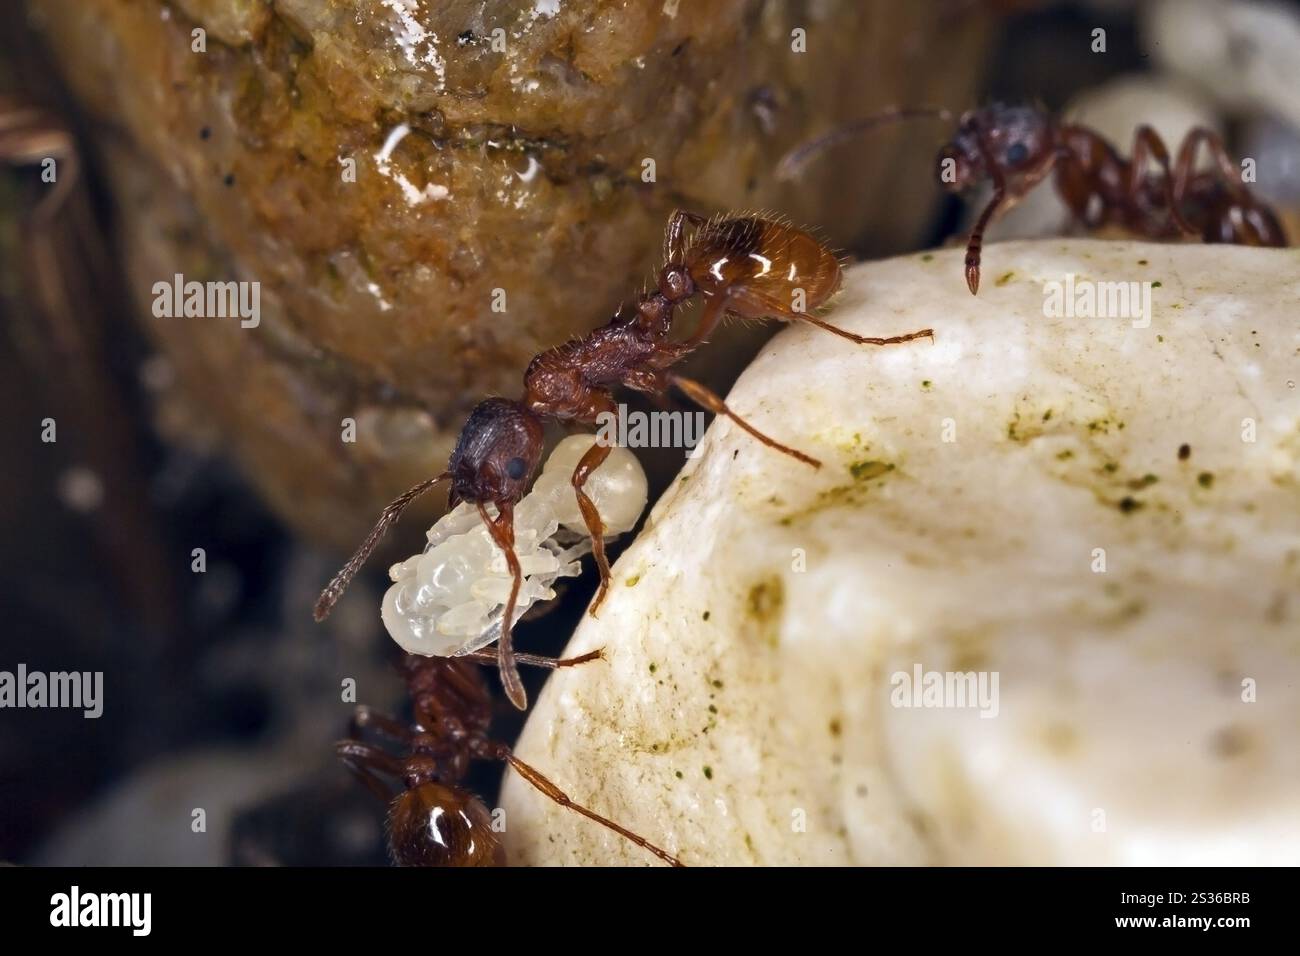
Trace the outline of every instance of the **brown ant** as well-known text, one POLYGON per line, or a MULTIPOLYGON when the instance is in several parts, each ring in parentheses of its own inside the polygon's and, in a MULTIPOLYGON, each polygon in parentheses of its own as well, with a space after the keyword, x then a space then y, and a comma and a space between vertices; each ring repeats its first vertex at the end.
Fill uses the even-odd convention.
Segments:
MULTIPOLYGON (((984 231, 995 215, 1008 210, 1054 170, 1056 187, 1074 218, 1090 229, 1112 223, 1148 239, 1171 239, 1183 235, 1199 236, 1203 241, 1263 246, 1286 246, 1286 235, 1276 215, 1247 189, 1217 133, 1202 127, 1193 128, 1182 141, 1171 172, 1169 150, 1151 126, 1143 125, 1136 130, 1131 159, 1125 159, 1104 137, 1083 125, 1061 122, 1043 110, 1031 107, 995 105, 962 114, 955 136, 940 151, 937 164, 940 181, 950 192, 961 192, 986 179, 993 183, 993 195, 975 222, 966 246, 965 276, 972 295, 978 292, 984 231), (1200 146, 1208 148, 1217 172, 1196 172, 1195 163, 1200 146), (1161 177, 1147 172, 1149 162, 1161 168, 1161 177)), ((815 156, 885 122, 916 118, 955 119, 945 110, 895 108, 828 132, 789 153, 778 167, 778 178, 791 179, 815 156)))
MULTIPOLYGON (((610 829, 673 866, 683 866, 677 858, 607 818, 573 801, 544 775, 515 756, 509 747, 489 738, 492 698, 474 662, 496 663, 492 652, 475 652, 459 658, 405 656, 402 668, 413 706, 413 722, 410 726, 358 706, 353 719, 353 738, 338 742, 336 752, 354 774, 389 805, 388 844, 392 859, 398 866, 498 866, 507 862, 485 803, 462 785, 472 760, 502 760, 546 797, 610 829), (406 748, 405 756, 398 756, 355 738, 366 727, 406 748), (383 777, 400 781, 403 787, 395 796, 383 777)), ((599 650, 574 658, 560 660, 518 654, 519 662, 555 668, 580 664, 602 656, 599 650)))
MULTIPOLYGON (((513 508, 527 490, 543 452, 543 420, 594 426, 602 413, 617 413, 612 390, 616 385, 661 398, 674 386, 704 409, 727 417, 763 444, 816 468, 820 462, 757 431, 704 385, 668 370, 705 342, 724 315, 804 321, 859 344, 883 345, 933 336, 931 329, 887 338, 865 338, 832 326, 811 314, 837 293, 842 271, 835 255, 810 234, 773 218, 757 216, 709 219, 679 210, 672 215, 665 234, 665 260, 654 289, 641 296, 630 315, 619 314, 584 337, 538 354, 526 369, 523 399, 489 398, 476 407, 465 424, 445 473, 419 484, 389 504, 357 552, 323 591, 314 609, 317 621, 324 618, 380 539, 411 501, 444 479, 451 479, 450 507, 463 501, 475 504, 496 545, 503 551, 514 579, 498 645, 500 672, 508 698, 522 710, 527 698, 513 661, 511 622, 523 576, 514 549, 513 508), (706 301, 696 333, 684 341, 668 340, 676 308, 698 294, 706 301), (696 229, 687 242, 687 227, 696 229)), ((601 581, 590 611, 594 615, 606 593, 610 578, 600 515, 582 487, 609 454, 610 448, 599 441, 579 461, 571 480, 590 538, 601 581)))

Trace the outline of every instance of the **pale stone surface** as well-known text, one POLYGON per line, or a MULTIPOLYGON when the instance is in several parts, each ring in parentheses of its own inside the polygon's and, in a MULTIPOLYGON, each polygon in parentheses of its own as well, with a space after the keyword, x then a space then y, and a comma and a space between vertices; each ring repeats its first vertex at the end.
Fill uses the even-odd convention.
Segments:
MULTIPOLYGON (((615 568, 615 583, 598 620, 585 618, 566 653, 604 647, 607 660, 554 675, 536 704, 517 750, 573 796, 696 863, 1300 863, 1300 551, 1300 252, 1073 240, 998 244, 985 249, 985 280, 978 299, 964 289, 959 249, 854 267, 828 319, 862 334, 884 335, 933 325, 937 339, 882 349, 858 348, 807 326, 784 331, 740 378, 728 401, 758 428, 825 461, 818 472, 760 446, 729 423, 716 424, 615 568), (1149 328, 1128 320, 1045 317, 1044 285, 1069 273, 1084 279, 1157 282, 1149 328), (996 710, 893 707, 894 673, 925 671, 997 674, 996 710)), ((515 863, 650 863, 647 854, 539 796, 513 775, 506 781, 507 845, 515 863)))

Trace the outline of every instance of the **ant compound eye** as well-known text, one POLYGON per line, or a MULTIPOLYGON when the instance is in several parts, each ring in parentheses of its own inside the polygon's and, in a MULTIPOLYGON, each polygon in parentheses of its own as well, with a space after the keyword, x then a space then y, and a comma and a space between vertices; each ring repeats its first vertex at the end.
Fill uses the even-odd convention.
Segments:
POLYGON ((526 463, 524 459, 516 456, 512 458, 506 463, 505 470, 508 477, 512 480, 518 481, 524 477, 526 470, 526 463))
POLYGON ((1013 166, 1021 164, 1028 158, 1029 150, 1027 146, 1021 142, 1017 142, 1009 146, 1006 152, 1006 163, 1013 166))

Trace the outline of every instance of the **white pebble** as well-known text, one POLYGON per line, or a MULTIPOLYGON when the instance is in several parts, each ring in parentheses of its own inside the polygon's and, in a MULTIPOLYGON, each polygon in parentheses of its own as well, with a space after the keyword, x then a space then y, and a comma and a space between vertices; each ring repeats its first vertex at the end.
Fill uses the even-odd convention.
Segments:
MULTIPOLYGON (((1300 325, 1295 321, 1300 250, 1052 239, 985 247, 986 285, 973 297, 963 282, 961 247, 851 267, 827 321, 860 334, 885 335, 933 326, 936 341, 863 349, 807 326, 791 326, 768 344, 726 398, 754 427, 823 461, 818 471, 762 446, 729 421, 717 421, 614 568, 614 583, 598 617, 581 621, 565 656, 602 648, 603 661, 551 675, 514 750, 603 812, 693 865, 1287 865, 1300 857, 1300 423, 1300 325), (1126 319, 1045 315, 1046 286, 1071 274, 1087 282, 1155 282, 1149 326, 1126 319), (937 675, 944 687, 930 700, 916 692, 937 675)), ((540 795, 516 774, 508 772, 499 803, 511 823, 503 837, 512 864, 650 864, 646 853, 540 795)))

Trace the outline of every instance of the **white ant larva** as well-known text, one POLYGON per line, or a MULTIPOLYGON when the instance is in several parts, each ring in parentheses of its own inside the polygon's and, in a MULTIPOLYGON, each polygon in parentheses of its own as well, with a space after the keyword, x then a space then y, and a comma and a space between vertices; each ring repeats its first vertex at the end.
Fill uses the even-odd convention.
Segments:
MULTIPOLYGON (((481 649, 499 638, 504 606, 513 583, 503 554, 491 539, 474 504, 462 503, 439 520, 428 532, 425 551, 389 568, 392 585, 383 598, 381 617, 391 637, 408 653, 426 656, 455 656, 481 649)), ((514 513, 515 548, 524 576, 513 619, 517 621, 532 604, 555 597, 551 586, 557 578, 580 574, 580 559, 593 548, 570 481, 577 463, 596 440, 593 435, 573 435, 558 443, 529 494, 516 505, 514 513)), ((645 471, 631 452, 617 446, 583 486, 604 521, 606 541, 634 527, 648 499, 645 471)))

